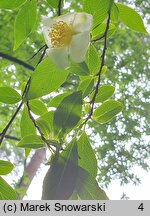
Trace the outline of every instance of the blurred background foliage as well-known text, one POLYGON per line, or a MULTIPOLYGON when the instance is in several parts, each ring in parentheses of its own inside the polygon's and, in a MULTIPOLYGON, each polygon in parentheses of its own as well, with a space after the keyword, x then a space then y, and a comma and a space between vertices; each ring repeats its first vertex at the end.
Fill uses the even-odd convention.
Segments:
MULTIPOLYGON (((108 67, 107 74, 103 76, 102 83, 108 83, 114 85, 116 89, 114 97, 123 103, 124 108, 122 113, 109 123, 101 125, 91 120, 88 125, 91 141, 95 141, 94 147, 98 161, 99 169, 98 179, 101 186, 107 187, 113 179, 118 179, 122 185, 131 182, 138 184, 140 180, 133 171, 134 165, 137 165, 148 171, 150 167, 148 161, 150 154, 150 132, 149 128, 150 118, 149 104, 150 100, 150 83, 149 79, 150 51, 150 39, 149 35, 137 33, 132 31, 126 27, 119 23, 115 32, 109 39, 106 63, 108 67)), ((40 24, 42 15, 46 15, 56 16, 57 13, 55 9, 51 8, 47 1, 38 0, 38 11, 37 22, 35 28, 39 31, 33 31, 30 36, 15 52, 13 51, 14 35, 14 23, 17 10, 0 10, 0 53, 4 53, 19 59, 35 67, 41 54, 40 52, 32 60, 31 58, 44 43, 43 37, 40 24)), ((0 57, 0 86, 8 85, 18 90, 22 89, 22 84, 27 81, 32 71, 10 61, 0 57)), ((21 177, 21 171, 17 172, 23 165, 25 159, 23 151, 15 147, 17 141, 6 138, 0 151, 0 157, 9 159, 16 167, 14 171, 16 178, 14 182, 21 177)), ((148 1, 135 0, 131 1, 120 0, 119 3, 123 3, 136 9, 142 17, 147 27, 150 22, 150 16, 148 13, 148 1)), ((7 105, 0 103, 0 130, 1 132, 10 119, 16 108, 16 105, 7 105)), ((74 0, 65 0, 65 9, 61 10, 63 14, 69 11, 82 11, 82 1, 74 0)), ((65 91, 76 88, 79 81, 77 76, 72 74, 64 85, 59 89, 62 93, 65 86, 65 91)), ((13 123, 9 131, 9 135, 15 137, 20 138, 20 113, 13 123)), ((101 41, 94 43, 101 53, 103 43, 101 41)), ((50 99, 44 97, 42 101, 50 99)))

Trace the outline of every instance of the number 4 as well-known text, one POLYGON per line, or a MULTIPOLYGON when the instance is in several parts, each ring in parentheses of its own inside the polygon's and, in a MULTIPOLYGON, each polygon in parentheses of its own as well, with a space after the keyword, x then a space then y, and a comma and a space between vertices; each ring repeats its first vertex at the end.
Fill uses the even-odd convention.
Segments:
POLYGON ((138 208, 139 210, 143 211, 144 210, 143 203, 141 203, 138 208))

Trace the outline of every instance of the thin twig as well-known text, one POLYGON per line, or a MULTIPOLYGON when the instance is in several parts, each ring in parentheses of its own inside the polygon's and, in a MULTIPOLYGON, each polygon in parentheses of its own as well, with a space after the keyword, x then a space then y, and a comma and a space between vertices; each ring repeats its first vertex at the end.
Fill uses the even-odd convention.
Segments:
POLYGON ((105 59, 107 47, 107 38, 110 21, 110 19, 111 7, 108 12, 108 16, 107 20, 106 27, 104 34, 104 44, 102 53, 101 58, 101 62, 99 71, 97 75, 98 75, 98 79, 96 85, 94 94, 92 100, 91 99, 90 104, 91 106, 89 115, 87 117, 80 127, 81 129, 85 124, 86 126, 87 121, 90 119, 91 119, 94 109, 95 100, 98 92, 98 90, 100 83, 101 79, 101 75, 102 69, 105 64, 105 59))
POLYGON ((96 42, 104 38, 105 37, 104 33, 102 36, 96 39, 92 40, 92 42, 96 42))
POLYGON ((5 135, 5 138, 8 139, 18 141, 20 141, 20 138, 14 137, 15 136, 5 135))
POLYGON ((58 3, 58 13, 57 13, 59 17, 61 14, 61 10, 62 4, 62 0, 59 0, 58 3))
POLYGON ((47 146, 49 150, 53 153, 54 149, 53 151, 53 147, 52 149, 50 145, 48 142, 45 138, 40 128, 37 124, 33 116, 32 116, 29 104, 29 101, 26 102, 26 103, 28 111, 29 116, 35 127, 38 131, 41 137, 41 138, 43 141, 47 146))
POLYGON ((39 48, 37 52, 34 54, 33 55, 29 60, 31 60, 43 49, 46 45, 45 43, 43 46, 39 48))
POLYGON ((5 136, 7 131, 11 125, 17 115, 21 108, 23 104, 23 101, 21 101, 21 102, 17 109, 11 118, 11 119, 2 132, 1 134, 0 132, 0 146, 5 136))
POLYGON ((20 65, 28 69, 33 71, 34 69, 34 67, 19 59, 11 56, 7 54, 5 54, 1 52, 0 53, 0 57, 1 57, 15 63, 20 65))
POLYGON ((38 65, 43 59, 45 55, 46 51, 46 50, 48 47, 46 44, 45 47, 41 56, 37 64, 38 65))

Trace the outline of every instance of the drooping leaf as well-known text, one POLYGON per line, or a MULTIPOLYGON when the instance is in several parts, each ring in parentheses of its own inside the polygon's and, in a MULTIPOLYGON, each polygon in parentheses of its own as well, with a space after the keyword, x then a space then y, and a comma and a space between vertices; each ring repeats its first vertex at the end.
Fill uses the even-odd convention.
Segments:
POLYGON ((119 10, 119 16, 122 22, 131 29, 136 31, 139 32, 143 33, 147 33, 146 29, 145 29, 143 21, 139 14, 133 9, 127 6, 122 4, 116 3, 117 6, 119 10))
POLYGON ((14 50, 18 48, 21 44, 28 36, 31 32, 35 24, 36 20, 36 0, 27 0, 25 4, 21 7, 16 17, 14 31, 15 37, 14 50))
POLYGON ((86 62, 90 71, 91 74, 97 74, 100 68, 100 61, 99 54, 94 46, 91 44, 88 49, 86 55, 86 62))
POLYGON ((92 148, 88 137, 85 132, 83 132, 80 137, 78 141, 77 140, 78 154, 79 156, 78 161, 78 165, 82 168, 89 172, 92 176, 96 178, 97 174, 97 161, 95 155, 95 154, 92 148))
POLYGON ((77 153, 77 144, 75 139, 73 139, 69 145, 66 148, 60 155, 55 155, 50 167, 45 177, 43 182, 43 186, 42 199, 47 200, 67 200, 72 194, 74 190, 76 182, 78 168, 77 167, 78 154, 77 153))
POLYGON ((30 108, 33 113, 37 115, 42 115, 47 112, 47 109, 45 105, 42 101, 35 99, 34 100, 30 100, 29 102, 30 108))
POLYGON ((73 63, 73 61, 69 70, 70 72, 80 76, 85 76, 89 75, 89 70, 86 63, 84 62, 76 64, 78 63, 73 63))
POLYGON ((3 9, 14 9, 19 7, 27 0, 0 0, 0 8, 3 9))
POLYGON ((102 124, 109 122, 111 119, 115 117, 118 113, 122 111, 123 105, 122 107, 122 103, 118 102, 119 101, 110 100, 105 102, 95 110, 93 114, 93 119, 102 124))
POLYGON ((81 116, 82 108, 82 95, 81 91, 77 91, 64 98, 57 108, 55 112, 54 113, 54 125, 55 131, 65 133, 67 129, 69 129, 75 126, 79 121, 81 116))
POLYGON ((78 87, 78 91, 82 91, 83 98, 90 94, 93 88, 94 84, 94 78, 89 77, 87 78, 82 80, 78 87))
POLYGON ((84 11, 88 13, 93 15, 94 21, 93 27, 94 25, 94 27, 100 24, 104 21, 107 16, 108 8, 109 10, 110 0, 97 0, 99 1, 95 0, 84 0, 84 5, 83 3, 84 9, 84 11))
MULTIPOLYGON (((110 98, 113 94, 115 90, 114 86, 110 85, 106 84, 108 85, 103 85, 99 87, 97 97, 96 95, 95 103, 103 102, 110 98)), ((94 94, 94 92, 93 92, 90 97, 90 99, 92 99, 94 94)))
POLYGON ((21 100, 21 96, 17 91, 10 87, 0 87, 0 102, 2 102, 8 104, 13 104, 17 103, 21 100))
POLYGON ((45 144, 39 135, 29 135, 25 137, 18 142, 17 147, 26 148, 31 148, 35 149, 40 148, 44 148, 45 146, 45 144))
POLYGON ((7 200, 17 200, 17 198, 15 190, 1 177, 0 178, 0 195, 1 193, 0 199, 7 200))
POLYGON ((5 175, 11 172, 14 166, 11 162, 2 160, 0 160, 0 175, 5 175))
POLYGON ((64 94, 60 94, 56 96, 53 98, 52 97, 52 101, 51 99, 50 102, 48 104, 49 107, 57 107, 65 97, 69 95, 69 93, 62 93, 64 94))
POLYGON ((108 198, 106 194, 99 186, 97 182, 93 176, 85 170, 81 168, 78 168, 78 176, 76 185, 76 189, 79 196, 81 200, 108 200, 108 198))
POLYGON ((34 99, 50 93, 55 90, 65 81, 67 77, 69 72, 66 70, 60 70, 56 68, 50 60, 49 58, 46 58, 39 64, 32 76, 31 81, 30 87, 29 89, 27 98, 30 100, 30 99, 34 99))
POLYGON ((24 105, 24 109, 23 110, 21 119, 20 124, 21 135, 22 139, 24 137, 33 134, 31 135, 36 134, 36 129, 32 121, 29 116, 27 107, 25 106, 27 105, 24 105))

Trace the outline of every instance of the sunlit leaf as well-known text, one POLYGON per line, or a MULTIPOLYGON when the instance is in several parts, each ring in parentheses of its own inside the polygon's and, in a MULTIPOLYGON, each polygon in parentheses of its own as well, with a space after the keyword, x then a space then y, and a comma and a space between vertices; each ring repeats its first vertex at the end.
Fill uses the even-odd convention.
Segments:
POLYGON ((123 105, 122 107, 122 103, 118 102, 119 101, 110 100, 105 102, 95 110, 93 115, 93 119, 102 124, 109 122, 111 119, 115 117, 118 113, 122 111, 123 105))
POLYGON ((15 190, 1 177, 0 178, 0 194, 1 194, 0 198, 4 200, 17 200, 17 198, 15 190))
POLYGON ((50 5, 51 6, 54 8, 58 8, 58 4, 59 0, 47 0, 47 1, 50 5))
MULTIPOLYGON (((105 30, 106 30, 106 23, 101 23, 103 24, 99 25, 94 29, 93 29, 91 33, 92 33, 92 40, 96 40, 101 38, 102 37, 103 38, 105 30)), ((113 24, 109 24, 108 34, 107 37, 110 37, 116 30, 116 26, 113 24)))
POLYGON ((57 89, 66 79, 68 75, 69 72, 65 70, 60 70, 55 67, 52 63, 49 58, 46 58, 39 64, 32 76, 31 81, 30 87, 28 93, 28 99, 32 99, 40 97, 44 95, 46 95, 57 89))
POLYGON ((91 44, 88 49, 87 51, 86 58, 86 62, 90 71, 91 74, 97 74, 100 68, 100 59, 99 54, 95 47, 91 44))
POLYGON ((62 93, 64 94, 60 94, 51 99, 49 103, 48 104, 49 107, 57 107, 65 97, 69 95, 69 93, 62 93))
POLYGON ((136 32, 147 33, 146 29, 145 29, 143 21, 139 14, 133 9, 125 5, 124 5, 117 3, 116 4, 119 10, 119 16, 122 22, 127 26, 133 30, 138 31, 136 32))
POLYGON ((117 6, 114 2, 111 9, 111 21, 115 23, 119 22, 118 21, 119 15, 119 11, 117 6))
POLYGON ((26 0, 0 0, 0 8, 3 9, 13 9, 17 8, 23 4, 26 0))
POLYGON ((99 1, 95 0, 84 0, 84 11, 86 11, 88 13, 92 14, 94 19, 94 26, 96 26, 100 24, 104 21, 107 16, 108 8, 109 10, 110 0, 97 0, 99 1))
POLYGON ((50 138, 48 137, 53 135, 54 137, 54 129, 53 125, 54 111, 49 111, 51 112, 48 112, 41 116, 37 119, 36 118, 36 122, 40 128, 40 129, 45 136, 45 137, 50 138))
POLYGON ((14 166, 11 162, 2 160, 0 160, 0 175, 5 175, 11 172, 14 166))
POLYGON ((36 20, 36 0, 27 0, 25 4, 21 7, 16 17, 14 31, 15 37, 14 50, 18 48, 21 44, 28 36, 31 32, 35 24, 36 20))
MULTIPOLYGON (((95 101, 96 103, 103 102, 110 98, 114 93, 115 89, 114 86, 110 85, 103 85, 99 87, 97 96, 96 97, 95 101)), ((93 92, 90 97, 92 100, 94 93, 94 92, 93 92)))
POLYGON ((78 87, 78 91, 82 91, 83 98, 90 94, 93 88, 94 84, 94 78, 89 77, 87 78, 82 80, 78 87))
POLYGON ((84 62, 76 64, 78 63, 73 63, 73 61, 69 70, 70 72, 80 76, 85 76, 89 75, 89 70, 86 63, 84 62))
POLYGON ((42 101, 35 99, 34 100, 30 100, 29 105, 32 112, 37 115, 42 115, 47 112, 47 109, 45 105, 42 101))
POLYGON ((29 116, 27 107, 25 106, 27 105, 24 105, 24 109, 23 110, 21 119, 20 124, 21 135, 22 139, 24 137, 33 134, 31 135, 36 134, 36 129, 32 121, 29 116))
POLYGON ((8 104, 13 104, 17 103, 21 100, 21 96, 17 91, 12 88, 8 87, 0 87, 0 102, 2 102, 8 104))
POLYGON ((45 144, 39 135, 29 135, 25 137, 22 139, 22 140, 18 142, 17 147, 26 148, 32 148, 34 149, 41 148, 45 147, 45 144))

